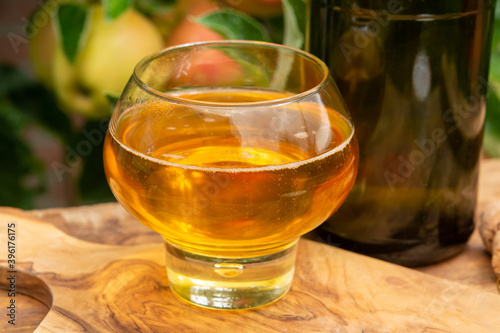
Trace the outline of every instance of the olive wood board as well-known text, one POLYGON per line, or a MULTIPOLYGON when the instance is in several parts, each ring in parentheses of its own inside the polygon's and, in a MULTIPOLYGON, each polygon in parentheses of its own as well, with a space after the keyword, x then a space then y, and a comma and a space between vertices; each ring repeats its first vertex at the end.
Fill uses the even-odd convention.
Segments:
MULTIPOLYGON (((241 311, 221 311, 199 308, 177 299, 169 289, 164 264, 164 252, 161 239, 144 230, 140 224, 124 214, 120 218, 126 219, 131 225, 126 228, 119 228, 114 244, 108 244, 98 235, 114 235, 113 225, 109 224, 97 235, 95 242, 90 241, 91 231, 84 240, 69 235, 52 224, 37 218, 33 214, 10 208, 0 208, 1 250, 6 251, 7 224, 16 222, 16 291, 41 301, 50 309, 34 332, 383 332, 500 332, 500 296, 416 271, 304 239, 300 241, 295 276, 291 290, 281 300, 260 309, 241 311)), ((0 284, 3 289, 9 289, 7 258, 2 254, 0 264, 0 284)), ((7 332, 6 307, 2 304, 0 329, 7 332)), ((92 216, 97 212, 90 206, 86 209, 88 216, 88 228, 92 229, 92 216)), ((22 308, 18 308, 18 320, 22 320, 22 308)))

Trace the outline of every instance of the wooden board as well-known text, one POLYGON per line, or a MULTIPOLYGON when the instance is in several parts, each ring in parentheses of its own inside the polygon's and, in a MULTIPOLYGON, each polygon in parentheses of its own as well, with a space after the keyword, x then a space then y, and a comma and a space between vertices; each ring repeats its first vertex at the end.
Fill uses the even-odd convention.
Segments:
MULTIPOLYGON (((54 224, 42 221, 25 212, 6 208, 0 210, 0 235, 7 235, 6 225, 10 222, 16 222, 16 244, 18 257, 16 279, 17 290, 44 303, 50 310, 37 328, 36 332, 127 332, 131 331, 154 332, 394 332, 500 332, 500 296, 484 292, 443 279, 303 239, 300 244, 295 277, 291 290, 282 300, 261 309, 236 312, 205 310, 179 301, 169 289, 164 268, 164 255, 160 238, 123 213, 108 213, 114 216, 105 226, 97 223, 105 213, 107 204, 97 208, 87 207, 85 216, 79 220, 80 224, 68 224, 64 214, 72 214, 75 210, 60 210, 52 216, 54 224)), ((0 254, 0 283, 5 290, 8 286, 5 254, 0 254)), ((3 303, 0 315, 0 331, 7 331, 5 309, 3 303)), ((18 308, 18 320, 23 320, 22 308, 18 308)), ((2 252, 7 248, 2 239, 2 252)), ((50 213, 45 212, 45 218, 50 218, 50 213)))
MULTIPOLYGON (((495 275, 491 266, 491 257, 486 251, 479 233, 476 228, 470 239, 465 250, 458 255, 448 260, 432 265, 416 268, 417 270, 454 281, 486 291, 498 294, 495 275)), ((485 205, 495 200, 500 200, 500 159, 487 159, 482 160, 479 181, 479 190, 477 215, 479 215, 485 205)))

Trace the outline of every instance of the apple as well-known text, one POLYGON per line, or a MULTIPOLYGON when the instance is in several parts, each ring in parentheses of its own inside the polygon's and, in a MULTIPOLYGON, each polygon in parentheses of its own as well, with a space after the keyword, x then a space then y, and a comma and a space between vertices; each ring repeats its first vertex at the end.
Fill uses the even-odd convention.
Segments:
POLYGON ((29 56, 35 74, 44 85, 49 88, 52 87, 52 66, 56 42, 51 20, 49 19, 45 24, 39 27, 34 35, 30 38, 29 45, 29 56))
POLYGON ((93 5, 91 11, 91 20, 85 45, 77 57, 74 64, 70 63, 60 48, 57 48, 53 61, 52 72, 55 93, 63 109, 80 114, 90 119, 98 119, 108 116, 111 112, 109 103, 104 94, 109 93, 115 95, 120 95, 132 74, 135 66, 142 58, 149 54, 160 50, 164 47, 161 34, 151 21, 134 9, 129 9, 117 18, 110 21, 106 19, 103 9, 100 5, 93 5))
MULTIPOLYGON (((177 64, 173 71, 173 75, 170 79, 170 84, 181 86, 196 86, 203 87, 207 86, 236 85, 243 80, 244 74, 242 66, 236 62, 230 57, 221 51, 210 49, 206 49, 192 55, 177 64)), ((218 9, 219 8, 213 1, 207 0, 180 0, 178 6, 178 11, 183 13, 183 18, 167 38, 166 43, 167 47, 189 43, 193 43, 207 41, 218 41, 226 39, 214 30, 196 22, 196 18, 218 9)))
POLYGON ((176 62, 172 70, 167 87, 202 87, 225 86, 238 86, 242 84, 245 77, 245 73, 243 67, 233 59, 222 51, 213 49, 203 49, 182 58, 182 60, 176 62))
POLYGON ((188 43, 217 40, 223 40, 224 38, 218 33, 196 22, 196 18, 210 12, 218 9, 214 2, 207 0, 179 0, 177 11, 184 17, 175 28, 170 33, 166 40, 166 46, 173 46, 188 43))
POLYGON ((182 44, 199 42, 206 41, 211 41, 224 40, 224 38, 218 33, 196 22, 193 18, 188 16, 182 20, 178 26, 173 30, 167 39, 166 46, 174 46, 182 44))

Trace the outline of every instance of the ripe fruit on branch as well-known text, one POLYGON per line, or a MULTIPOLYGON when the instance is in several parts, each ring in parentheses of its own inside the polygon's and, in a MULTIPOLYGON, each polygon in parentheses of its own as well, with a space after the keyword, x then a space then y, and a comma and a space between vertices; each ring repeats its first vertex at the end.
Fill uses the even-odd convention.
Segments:
POLYGON ((50 88, 52 85, 52 66, 56 42, 51 19, 49 19, 46 24, 38 28, 29 43, 29 55, 35 74, 46 87, 50 88))
POLYGON ((54 86, 57 97, 65 109, 72 110, 89 118, 101 118, 110 114, 110 107, 104 93, 120 94, 130 77, 136 64, 145 56, 164 48, 161 35, 154 25, 145 17, 134 9, 130 9, 114 20, 109 21, 105 17, 102 7, 98 5, 92 7, 91 13, 92 17, 85 46, 77 56, 74 64, 70 64, 60 48, 56 53, 53 68, 54 86))
POLYGON ((217 10, 218 8, 214 2, 209 0, 183 0, 179 2, 178 11, 182 13, 183 18, 166 39, 166 46, 173 46, 188 43, 217 40, 223 40, 225 38, 213 30, 197 22, 196 23, 196 18, 213 11, 217 10))
MULTIPOLYGON (((87 17, 82 36, 79 41, 79 48, 72 63, 63 50, 61 26, 48 24, 39 28, 39 32, 30 42, 30 53, 35 72, 43 83, 54 90, 58 101, 63 110, 80 114, 89 119, 98 119, 108 116, 111 112, 109 103, 104 94, 120 95, 130 77, 136 64, 144 57, 149 54, 160 50, 164 47, 162 37, 155 25, 146 17, 131 7, 114 20, 107 18, 101 5, 93 5, 84 7, 87 13, 87 17)), ((57 23, 57 14, 54 17, 57 23)))

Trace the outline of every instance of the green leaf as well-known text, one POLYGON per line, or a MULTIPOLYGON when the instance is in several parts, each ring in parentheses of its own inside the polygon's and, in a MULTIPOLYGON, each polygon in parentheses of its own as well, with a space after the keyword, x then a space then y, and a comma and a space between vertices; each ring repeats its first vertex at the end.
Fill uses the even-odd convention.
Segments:
POLYGON ((59 6, 56 10, 56 33, 59 38, 59 42, 66 56, 71 63, 74 63, 77 55, 79 51, 82 47, 85 41, 85 30, 90 12, 86 6, 76 3, 67 3, 59 6))
POLYGON ((266 29, 269 33, 271 40, 271 42, 279 44, 283 44, 284 28, 284 19, 283 15, 280 15, 280 16, 263 19, 262 22, 266 29))
POLYGON ((105 92, 105 96, 108 101, 110 105, 110 114, 112 114, 120 98, 120 95, 118 94, 111 93, 107 92, 106 94, 105 92))
POLYGON ((496 53, 492 53, 494 54, 491 54, 490 64, 489 75, 489 79, 491 82, 500 83, 500 54, 496 53))
POLYGON ((7 124, 10 129, 14 132, 21 132, 24 128, 29 122, 29 118, 20 110, 7 99, 9 98, 5 98, 0 99, 0 114, 1 124, 3 125, 7 124))
MULTIPOLYGON (((494 24, 493 31, 491 50, 490 68, 489 73, 489 80, 493 82, 500 82, 500 20, 496 20, 494 24)), ((500 7, 500 5, 496 8, 500 7)))
MULTIPOLYGON (((492 53, 497 53, 500 51, 499 47, 500 49, 499 41, 500 43, 500 20, 495 20, 493 28, 492 45, 492 50, 491 48, 492 53)), ((500 3, 499 6, 497 7, 500 7, 500 3)))
MULTIPOLYGON (((306 4, 305 0, 283 0, 284 26, 283 44, 298 49, 302 49, 304 46, 306 23, 306 4)), ((276 70, 271 80, 270 87, 277 90, 281 90, 285 89, 288 78, 293 67, 294 59, 288 54, 279 52, 276 70)))
MULTIPOLYGON (((283 44, 294 48, 301 49, 304 47, 306 20, 306 4, 305 0, 283 0, 284 26, 283 44)), ((285 89, 287 80, 292 69, 294 60, 292 57, 283 53, 279 53, 277 61, 277 67, 275 72, 271 81, 270 87, 277 90, 281 90, 285 89)))
POLYGON ((43 130, 40 126, 49 129, 67 142, 71 141, 74 136, 69 118, 58 107, 53 94, 49 92, 39 83, 31 79, 20 70, 12 66, 2 65, 0 69, 0 155, 5 157, 0 165, 0 205, 4 205, 28 209, 35 209, 35 200, 40 193, 44 191, 48 180, 44 164, 41 162, 25 137, 25 133, 29 129, 43 130), (3 83, 13 83, 7 86, 3 83))
POLYGON ((497 85, 492 83, 490 86, 494 88, 488 91, 487 99, 486 114, 484 135, 483 142, 483 150, 488 156, 493 157, 500 157, 500 100, 498 96, 498 92, 500 92, 500 87, 497 85))
POLYGON ((73 148, 77 151, 78 144, 85 141, 92 145, 92 150, 84 156, 81 156, 83 160, 83 168, 79 182, 79 192, 81 201, 85 204, 91 204, 115 200, 107 182, 104 170, 103 161, 103 150, 104 138, 106 133, 103 131, 102 120, 100 121, 89 121, 74 143, 73 148))
POLYGON ((196 19, 197 22, 213 30, 221 35, 226 39, 245 40, 270 41, 270 37, 266 29, 259 21, 248 15, 232 9, 221 9, 207 14, 196 19))
POLYGON ((129 0, 102 0, 102 2, 106 18, 110 20, 116 19, 118 17, 128 9, 131 5, 131 1, 129 0))
POLYGON ((43 166, 32 150, 27 144, 23 136, 23 132, 29 120, 23 113, 5 97, 0 98, 0 156, 4 157, 0 167, 0 205, 3 206, 11 206, 26 209, 30 209, 34 208, 34 200, 35 194, 39 193, 45 184, 45 180, 43 176, 43 166))
POLYGON ((283 44, 292 47, 300 49, 304 47, 305 34, 306 28, 306 0, 283 0, 284 27, 284 31, 283 44))
POLYGON ((0 96, 7 96, 9 100, 22 114, 27 119, 33 123, 37 123, 51 131, 67 142, 72 135, 72 130, 71 123, 67 115, 63 112, 59 108, 53 94, 39 83, 34 81, 18 69, 11 66, 0 66, 0 96))
POLYGON ((61 110, 58 105, 53 94, 49 92, 46 88, 39 84, 33 84, 23 90, 12 92, 10 97, 12 102, 16 104, 18 108, 22 110, 25 115, 29 117, 31 121, 43 127, 53 133, 65 142, 68 142, 74 134, 72 129, 72 125, 70 120, 66 113, 61 110), (29 99, 25 97, 29 95, 29 99))
POLYGON ((499 97, 500 91, 500 0, 496 0, 495 18, 493 30, 489 75, 490 87, 494 87, 488 91, 484 134, 483 141, 483 150, 485 154, 491 157, 500 157, 500 101, 499 97))
POLYGON ((500 141, 500 99, 498 96, 498 92, 500 92, 500 87, 493 83, 489 86, 494 88, 488 90, 487 98, 486 113, 486 121, 485 130, 494 134, 498 136, 500 141))
POLYGON ((20 71, 13 67, 8 65, 0 65, 0 96, 4 96, 15 90, 21 89, 31 84, 32 80, 26 75, 20 71))

